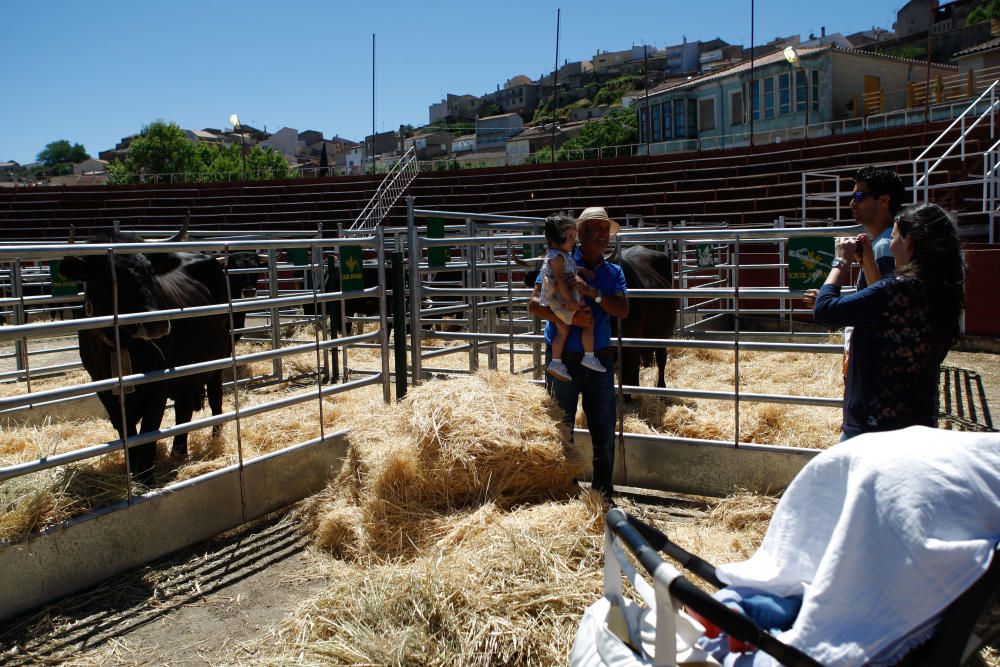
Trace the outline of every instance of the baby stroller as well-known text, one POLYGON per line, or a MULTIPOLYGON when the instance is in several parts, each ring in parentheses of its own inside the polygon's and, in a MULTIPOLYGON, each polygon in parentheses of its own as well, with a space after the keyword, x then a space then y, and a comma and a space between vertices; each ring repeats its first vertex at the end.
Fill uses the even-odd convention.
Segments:
POLYGON ((748 561, 717 567, 682 549, 657 529, 615 508, 606 514, 605 596, 586 611, 570 658, 574 667, 609 665, 685 665, 851 667, 893 665, 908 667, 945 667, 982 664, 977 651, 1000 637, 1000 436, 917 428, 859 437, 823 452, 804 468, 789 487, 775 511, 761 547, 748 561), (733 590, 746 596, 748 588, 780 599, 797 592, 800 602, 787 626, 770 632, 753 621, 751 612, 731 603, 733 590), (699 589, 659 556, 661 550, 682 566, 721 592, 712 597, 699 589), (646 603, 644 608, 622 595, 622 573, 646 603), (653 579, 652 586, 635 571, 624 554, 626 547, 653 579))

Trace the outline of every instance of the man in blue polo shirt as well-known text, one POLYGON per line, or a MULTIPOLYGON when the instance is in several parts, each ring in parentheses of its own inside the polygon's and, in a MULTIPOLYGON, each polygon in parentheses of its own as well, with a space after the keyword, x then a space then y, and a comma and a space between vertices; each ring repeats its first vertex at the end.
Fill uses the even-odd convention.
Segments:
MULTIPOLYGON (((611 317, 627 318, 629 309, 625 279, 621 266, 604 261, 604 254, 613 235, 617 234, 620 225, 610 219, 604 208, 592 207, 584 210, 576 221, 580 246, 573 254, 579 266, 592 272, 593 277, 587 280, 577 276, 569 286, 579 291, 586 305, 574 314, 573 325, 564 350, 563 361, 569 370, 570 382, 548 377, 550 392, 565 414, 564 420, 572 435, 578 400, 582 395, 582 403, 593 445, 593 470, 592 487, 610 501, 613 488, 614 442, 616 415, 615 378, 613 372, 599 373, 581 366, 583 351, 579 326, 594 325, 595 355, 608 371, 613 371, 617 362, 616 349, 611 346, 611 317)), ((538 277, 528 309, 532 315, 548 321, 545 332, 546 346, 546 363, 551 357, 551 343, 557 331, 554 321, 557 316, 548 308, 540 304, 541 276, 538 277)))

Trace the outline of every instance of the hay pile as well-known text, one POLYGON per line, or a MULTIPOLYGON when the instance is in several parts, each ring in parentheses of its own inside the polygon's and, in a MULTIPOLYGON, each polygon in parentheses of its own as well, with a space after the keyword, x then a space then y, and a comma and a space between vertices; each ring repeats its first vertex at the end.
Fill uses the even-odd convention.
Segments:
POLYGON ((331 563, 330 588, 277 632, 278 659, 268 648, 267 660, 360 664, 485 665, 559 664, 565 660, 583 609, 601 594, 601 503, 571 484, 583 467, 568 443, 558 410, 541 388, 506 373, 484 372, 466 378, 430 382, 412 391, 402 402, 378 409, 358 421, 350 435, 350 452, 341 473, 325 492, 307 502, 302 515, 318 546, 337 558, 331 563))
MULTIPOLYGON (((740 393, 779 394, 830 397, 842 397, 841 356, 828 354, 782 353, 748 351, 740 353, 740 393)), ((740 406, 740 441, 824 449, 838 441, 841 418, 840 408, 744 402, 740 406)), ((735 433, 734 408, 729 400, 672 400, 643 396, 624 409, 626 431, 640 433, 656 433, 694 438, 732 440, 735 433)), ((733 353, 706 349, 670 349, 664 379, 669 387, 731 392, 735 387, 733 353)), ((642 368, 640 381, 643 386, 655 386, 655 368, 642 368)), ((583 425, 583 419, 578 414, 578 425, 583 425)))
POLYGON ((334 483, 309 506, 319 545, 341 555, 365 556, 372 554, 391 557, 421 549, 439 540, 457 510, 493 503, 502 508, 569 494, 573 479, 582 472, 582 461, 568 445, 568 433, 560 420, 561 414, 544 390, 518 377, 498 372, 483 372, 473 376, 429 382, 413 390, 399 403, 372 407, 370 412, 354 421, 347 460, 334 483))

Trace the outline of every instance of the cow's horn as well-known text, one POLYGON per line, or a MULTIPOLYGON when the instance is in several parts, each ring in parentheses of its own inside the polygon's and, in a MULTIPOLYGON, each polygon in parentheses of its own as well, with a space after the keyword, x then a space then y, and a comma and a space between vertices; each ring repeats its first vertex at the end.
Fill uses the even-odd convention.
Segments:
POLYGON ((190 221, 190 213, 189 210, 180 229, 173 237, 169 238, 166 242, 170 243, 175 242, 181 242, 186 240, 190 221))
POLYGON ((544 260, 543 258, 533 258, 525 259, 515 254, 513 257, 514 263, 522 267, 539 268, 543 264, 544 260))
POLYGON ((75 244, 76 237, 75 226, 71 224, 68 237, 67 244, 75 244))

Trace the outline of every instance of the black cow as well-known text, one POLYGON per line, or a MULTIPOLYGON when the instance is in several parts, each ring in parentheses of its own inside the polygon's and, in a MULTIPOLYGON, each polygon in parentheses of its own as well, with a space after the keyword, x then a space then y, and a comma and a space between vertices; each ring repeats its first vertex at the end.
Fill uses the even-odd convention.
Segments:
MULTIPOLYGON (((619 262, 614 255, 609 261, 621 264, 628 289, 671 289, 673 285, 672 264, 670 254, 640 246, 630 246, 622 251, 619 262)), ((677 300, 672 298, 638 298, 630 300, 628 317, 622 321, 622 337, 627 338, 669 338, 673 335, 677 313, 677 300)), ((622 351, 622 381, 624 385, 640 386, 639 373, 641 363, 655 356, 657 371, 656 387, 665 387, 666 347, 642 348, 624 347, 622 351)), ((525 286, 533 288, 538 275, 538 268, 534 268, 525 272, 525 286)), ((524 267, 540 267, 542 259, 537 258, 530 260, 515 260, 524 267)))
MULTIPOLYGON (((111 265, 106 256, 66 257, 60 265, 61 273, 85 284, 85 311, 90 316, 113 315, 115 292, 120 314, 226 303, 225 277, 221 264, 207 254, 187 252, 155 252, 113 255, 117 292, 113 288, 111 265)), ((141 373, 223 358, 231 354, 228 315, 219 315, 154 322, 120 327, 121 356, 117 356, 113 328, 79 331, 80 359, 94 381, 116 377, 121 362, 123 374, 141 373)), ((159 429, 168 396, 174 399, 177 424, 186 423, 201 405, 206 385, 213 414, 222 412, 221 371, 212 371, 171 380, 141 384, 125 394, 123 423, 119 399, 111 390, 97 393, 121 438, 159 429)), ((149 443, 129 449, 129 468, 140 481, 151 482, 156 443, 149 443)), ((142 238, 130 234, 105 232, 93 237, 92 243, 144 242, 142 238)), ((172 454, 179 457, 186 454, 186 435, 175 437, 172 454)), ((183 229, 171 241, 182 240, 187 230, 183 229)))
MULTIPOLYGON (((629 303, 629 316, 622 321, 622 337, 627 338, 671 338, 675 328, 678 304, 675 298, 632 298, 629 303)), ((671 289, 673 285, 672 263, 670 254, 640 246, 630 246, 622 251, 620 261, 625 277, 627 287, 631 289, 671 289)), ((639 375, 640 362, 651 355, 655 357, 657 372, 656 387, 665 387, 664 371, 667 351, 665 347, 647 348, 636 348, 624 347, 622 351, 622 382, 626 385, 640 386, 639 375)))

